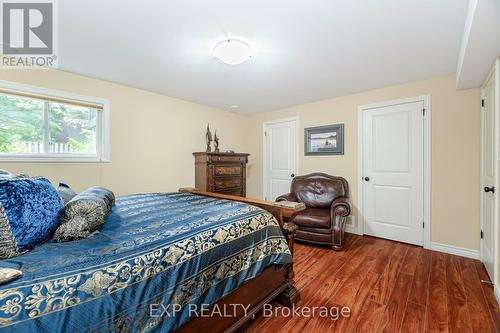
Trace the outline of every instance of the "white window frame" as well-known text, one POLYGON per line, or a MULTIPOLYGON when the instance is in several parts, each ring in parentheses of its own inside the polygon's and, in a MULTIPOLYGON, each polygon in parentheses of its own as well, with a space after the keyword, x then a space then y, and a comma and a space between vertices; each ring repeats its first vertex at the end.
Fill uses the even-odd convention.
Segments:
POLYGON ((18 154, 0 153, 0 162, 94 162, 110 162, 110 114, 109 100, 101 98, 79 95, 73 93, 45 88, 18 83, 0 80, 0 90, 13 91, 13 94, 17 93, 38 96, 49 100, 54 99, 57 103, 57 100, 67 100, 69 104, 72 101, 76 103, 95 104, 102 106, 102 111, 98 110, 97 154, 63 154, 59 153, 55 154, 46 153, 28 154, 18 154))

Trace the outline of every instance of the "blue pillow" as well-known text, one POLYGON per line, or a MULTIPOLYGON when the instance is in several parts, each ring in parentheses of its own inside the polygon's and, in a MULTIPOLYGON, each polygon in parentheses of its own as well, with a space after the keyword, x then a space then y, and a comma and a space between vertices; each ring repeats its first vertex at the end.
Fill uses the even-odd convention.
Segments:
POLYGON ((6 170, 0 169, 0 178, 13 178, 14 176, 13 174, 6 170))
POLYGON ((84 238, 100 228, 105 222, 106 216, 111 210, 115 203, 115 197, 113 192, 103 187, 93 187, 84 191, 77 195, 67 203, 61 211, 59 218, 60 225, 55 232, 53 240, 56 242, 64 242, 76 240, 84 238))
POLYGON ((47 179, 41 178, 22 178, 0 179, 0 258, 3 259, 17 256, 32 249, 50 238, 55 230, 58 226, 58 215, 63 206, 62 201, 57 191, 47 179))
POLYGON ((60 182, 58 187, 57 190, 63 202, 63 205, 65 205, 72 199, 77 195, 75 191, 68 185, 64 183, 60 182))

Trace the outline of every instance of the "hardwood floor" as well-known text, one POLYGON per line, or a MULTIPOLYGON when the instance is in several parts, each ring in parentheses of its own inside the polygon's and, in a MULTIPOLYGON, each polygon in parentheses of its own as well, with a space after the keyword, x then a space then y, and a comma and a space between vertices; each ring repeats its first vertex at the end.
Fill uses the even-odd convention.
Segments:
MULTIPOLYGON (((410 332, 414 333, 423 332, 500 332, 500 311, 495 299, 492 286, 479 280, 489 280, 483 265, 479 261, 428 250, 416 246, 369 237, 364 237, 348 234, 346 241, 346 249, 341 252, 335 252, 329 248, 303 244, 296 244, 295 261, 296 284, 301 293, 302 299, 298 306, 317 306, 338 307, 349 306, 351 316, 333 320, 329 317, 308 317, 304 316, 288 317, 282 315, 265 317, 261 313, 240 332, 410 332)), ((279 304, 272 305, 279 310, 279 304)))

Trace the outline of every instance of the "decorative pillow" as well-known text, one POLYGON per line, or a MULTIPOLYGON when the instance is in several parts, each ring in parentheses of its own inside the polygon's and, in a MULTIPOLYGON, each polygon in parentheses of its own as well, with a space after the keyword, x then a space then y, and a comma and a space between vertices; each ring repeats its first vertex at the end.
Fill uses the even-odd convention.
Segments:
POLYGON ((13 178, 14 176, 13 174, 6 170, 0 169, 0 178, 13 178))
POLYGON ((57 190, 63 202, 63 205, 65 205, 72 199, 77 195, 75 191, 74 190, 70 188, 70 186, 64 183, 60 182, 58 187, 57 190))
POLYGON ((59 224, 58 217, 59 212, 63 206, 61 199, 56 190, 46 178, 19 178, 0 178, 0 258, 3 259, 17 256, 32 249, 50 238, 59 224))
POLYGON ((30 175, 29 175, 25 173, 20 173, 20 174, 13 176, 16 178, 30 178, 30 175))
POLYGON ((22 275, 22 273, 20 270, 9 268, 0 268, 0 284, 4 284, 13 280, 16 279, 22 275))
POLYGON ((56 231, 53 240, 57 242, 65 242, 85 238, 104 224, 106 216, 111 210, 115 202, 115 196, 110 190, 100 187, 93 187, 82 192, 76 196, 66 204, 61 212, 59 220, 61 224, 56 231))

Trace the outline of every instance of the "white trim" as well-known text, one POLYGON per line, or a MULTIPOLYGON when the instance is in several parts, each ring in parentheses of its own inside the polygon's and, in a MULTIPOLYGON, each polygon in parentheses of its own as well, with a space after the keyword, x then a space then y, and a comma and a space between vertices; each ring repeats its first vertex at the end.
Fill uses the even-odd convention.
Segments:
MULTIPOLYGON (((485 193, 483 189, 484 183, 484 171, 483 167, 484 155, 483 149, 484 143, 484 108, 482 105, 480 108, 480 178, 479 188, 480 194, 480 224, 478 232, 480 234, 483 229, 484 231, 484 214, 483 207, 485 193)), ((495 66, 493 66, 481 87, 480 94, 480 101, 477 102, 481 104, 481 100, 485 99, 484 90, 489 81, 493 79, 493 87, 495 90, 495 66)), ((497 116, 495 108, 493 111, 493 115, 495 122, 493 137, 493 146, 494 155, 496 155, 497 149, 496 147, 497 135, 498 130, 496 125, 498 114, 497 116)), ((496 274, 495 270, 496 262, 496 247, 495 242, 497 237, 494 237, 493 242, 492 258, 493 262, 493 276, 490 277, 493 282, 496 274)), ((479 260, 483 263, 484 241, 485 240, 480 238, 479 255, 479 260)), ((496 218, 497 204, 495 199, 493 223, 493 230, 496 230, 496 218)), ((496 163, 494 163, 494 183, 495 188, 498 188, 497 180, 497 170, 496 163)), ((494 95, 496 95, 496 91, 494 91, 494 95)), ((496 231, 492 232, 496 235, 496 231)))
POLYGON ((364 227, 365 219, 363 213, 363 183, 361 180, 363 173, 363 111, 376 108, 407 103, 422 102, 425 109, 424 126, 424 215, 424 227, 423 248, 431 248, 431 236, 430 232, 431 228, 431 152, 431 95, 422 95, 414 97, 381 102, 365 105, 358 106, 358 171, 357 175, 358 201, 358 223, 357 232, 360 236, 364 234, 364 227))
POLYGON ((70 92, 48 88, 41 87, 19 83, 2 80, 0 80, 0 88, 22 92, 30 93, 36 95, 41 95, 46 97, 61 98, 77 102, 98 104, 102 105, 109 101, 107 99, 77 94, 70 92))
POLYGON ((476 10, 477 8, 478 0, 469 0, 466 17, 465 19, 464 30, 462 34, 462 39, 460 48, 459 55, 455 77, 456 77, 455 84, 457 89, 459 89, 460 83, 460 79, 462 75, 463 64, 464 62, 465 54, 469 44, 469 40, 476 10))
POLYGON ((357 119, 358 123, 357 134, 357 138, 358 142, 357 146, 358 160, 357 173, 356 177, 357 181, 358 196, 357 203, 357 229, 355 233, 359 235, 364 235, 364 222, 365 218, 362 206, 363 206, 363 190, 362 192, 363 184, 362 184, 363 166, 363 110, 361 106, 358 106, 358 110, 357 119))
POLYGON ((475 259, 479 259, 479 250, 474 250, 466 248, 455 246, 440 243, 432 242, 431 243, 430 249, 436 251, 464 257, 475 259))
MULTIPOLYGON (((483 151, 484 139, 483 135, 484 127, 484 111, 482 105, 480 108, 480 168, 480 183, 479 181, 480 204, 479 209, 480 217, 479 234, 483 228, 483 207, 484 195, 482 187, 484 175, 483 168, 483 160, 484 156, 483 151)), ((483 255, 483 241, 484 240, 480 239, 479 252, 479 260, 482 261, 483 255)), ((480 91, 480 99, 479 103, 481 103, 484 98, 484 82, 480 91)), ((487 82, 491 74, 488 74, 487 78, 485 82, 487 82)))
POLYGON ((99 118, 101 131, 97 134, 103 137, 98 140, 100 143, 97 154, 85 155, 68 154, 68 155, 59 154, 55 155, 47 154, 25 154, 21 155, 17 154, 0 154, 0 161, 3 162, 110 162, 110 105, 109 100, 101 98, 75 94, 74 93, 35 86, 14 82, 0 80, 0 89, 12 90, 36 95, 40 95, 48 98, 63 99, 78 102, 102 105, 102 114, 99 118))
MULTIPOLYGON (((499 285, 500 271, 498 254, 500 246, 499 231, 500 233, 499 218, 500 204, 498 198, 495 200, 494 221, 494 276, 492 280, 495 286, 495 294, 498 302, 500 303, 500 294, 499 285)), ((495 72, 495 143, 495 151, 500 161, 500 155, 499 151, 500 147, 499 143, 500 137, 500 57, 498 57, 495 62, 496 71, 495 72)), ((498 163, 495 163, 495 187, 500 190, 500 172, 498 163)))
POLYGON ((350 219, 351 223, 349 224, 346 223, 345 226, 345 232, 354 234, 358 234, 357 220, 355 215, 351 215, 346 218, 350 219))
POLYGON ((299 154, 300 150, 299 145, 299 137, 300 133, 299 124, 299 116, 294 116, 292 117, 272 120, 263 123, 263 129, 262 133, 263 143, 263 164, 262 168, 263 174, 263 182, 262 199, 265 199, 267 196, 267 185, 266 164, 267 160, 266 159, 266 155, 267 151, 266 146, 266 126, 273 124, 285 122, 295 121, 297 134, 296 132, 296 162, 295 167, 296 169, 294 173, 297 175, 299 174, 299 154))
POLYGON ((8 163, 9 162, 37 162, 60 163, 87 163, 110 162, 101 159, 96 155, 91 154, 87 155, 73 154, 45 154, 41 153, 39 154, 0 154, 0 161, 8 163))
POLYGON ((100 134, 103 135, 101 142, 100 153, 100 162, 111 162, 110 155, 110 104, 109 100, 104 99, 102 102, 103 108, 103 113, 101 118, 101 122, 102 129, 100 134))

